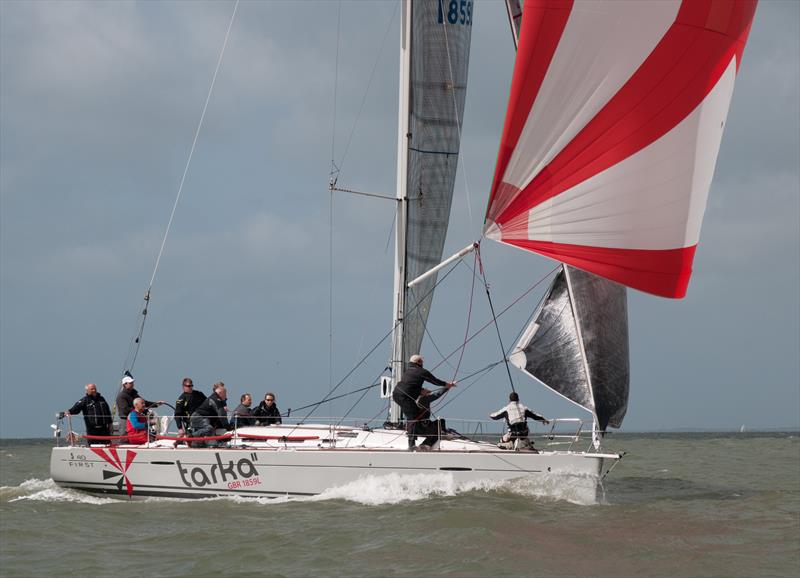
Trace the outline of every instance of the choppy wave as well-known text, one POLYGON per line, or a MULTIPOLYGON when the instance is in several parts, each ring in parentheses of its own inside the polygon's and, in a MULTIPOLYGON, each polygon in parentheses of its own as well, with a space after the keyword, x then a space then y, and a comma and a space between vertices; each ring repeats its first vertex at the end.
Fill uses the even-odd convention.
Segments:
POLYGON ((99 505, 111 504, 119 501, 109 498, 98 497, 78 491, 57 486, 53 480, 29 479, 16 486, 0 486, 0 502, 14 502, 22 500, 53 502, 72 502, 99 505))
POLYGON ((597 505, 605 503, 605 497, 601 486, 599 486, 597 477, 589 475, 567 474, 552 474, 547 476, 535 478, 529 477, 518 478, 503 483, 502 490, 541 501, 557 502, 562 501, 578 505, 597 505))

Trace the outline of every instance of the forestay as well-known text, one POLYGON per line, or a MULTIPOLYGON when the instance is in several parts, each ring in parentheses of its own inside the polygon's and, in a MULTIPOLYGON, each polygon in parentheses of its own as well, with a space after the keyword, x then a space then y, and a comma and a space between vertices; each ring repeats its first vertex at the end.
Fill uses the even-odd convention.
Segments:
POLYGON ((484 230, 487 237, 539 253, 637 289, 669 297, 681 297, 685 294, 734 82, 756 6, 755 0, 664 0, 658 2, 545 0, 526 3, 510 98, 484 230))

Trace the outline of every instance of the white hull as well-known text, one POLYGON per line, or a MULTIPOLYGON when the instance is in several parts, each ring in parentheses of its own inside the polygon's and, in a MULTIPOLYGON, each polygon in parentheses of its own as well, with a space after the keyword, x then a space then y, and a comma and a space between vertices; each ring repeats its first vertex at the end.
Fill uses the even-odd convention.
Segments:
MULTIPOLYGON (((395 474, 406 475, 425 474, 450 475, 456 484, 475 481, 500 481, 526 477, 543 478, 553 475, 569 475, 591 480, 596 488, 606 465, 606 470, 620 457, 616 454, 559 451, 533 452, 500 450, 491 444, 462 440, 443 440, 438 448, 428 452, 408 452, 405 435, 393 430, 362 431, 321 426, 303 426, 303 439, 273 440, 236 439, 226 448, 192 448, 163 441, 142 446, 71 446, 54 448, 51 457, 51 477, 60 486, 129 499, 153 496, 185 498, 203 498, 219 496, 271 497, 313 495, 366 478, 395 474), (340 440, 335 434, 352 436, 340 440), (334 432, 333 438, 323 436, 334 432)), ((298 427, 285 426, 264 428, 241 428, 240 433, 267 436, 280 432, 284 435, 298 436, 298 427)))

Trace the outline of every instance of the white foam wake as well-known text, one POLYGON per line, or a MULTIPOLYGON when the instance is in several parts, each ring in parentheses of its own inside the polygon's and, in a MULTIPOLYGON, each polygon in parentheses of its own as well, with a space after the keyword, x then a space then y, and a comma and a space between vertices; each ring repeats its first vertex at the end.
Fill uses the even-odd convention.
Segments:
POLYGON ((524 477, 504 482, 498 489, 523 496, 534 498, 540 501, 553 502, 564 501, 578 505, 595 505, 604 503, 604 498, 602 490, 598 486, 597 476, 576 474, 551 474, 538 478, 524 477))
POLYGON ((329 489, 311 499, 315 501, 321 501, 333 499, 342 499, 368 505, 394 504, 407 501, 417 501, 436 496, 454 496, 459 492, 459 488, 450 474, 416 474, 412 475, 390 474, 383 476, 367 476, 341 486, 329 489))
POLYGON ((98 497, 74 490, 58 487, 53 480, 30 479, 23 482, 18 486, 0 486, 0 502, 13 502, 24 500, 52 502, 73 502, 100 505, 119 502, 110 498, 98 497))
POLYGON ((509 493, 548 502, 564 501, 580 505, 594 505, 599 503, 596 477, 579 475, 551 475, 539 478, 525 477, 506 481, 476 480, 458 483, 450 474, 416 474, 412 475, 391 474, 384 476, 368 476, 347 484, 327 490, 316 496, 304 499, 312 501, 345 500, 367 505, 378 505, 395 504, 408 501, 417 501, 435 497, 450 496, 473 492, 498 493, 509 493))

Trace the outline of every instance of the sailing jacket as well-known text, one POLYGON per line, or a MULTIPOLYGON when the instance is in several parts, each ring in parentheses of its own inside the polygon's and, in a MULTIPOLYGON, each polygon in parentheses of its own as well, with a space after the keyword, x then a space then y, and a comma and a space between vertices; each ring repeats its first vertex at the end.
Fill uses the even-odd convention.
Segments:
MULTIPOLYGON (((119 416, 122 420, 126 419, 133 409, 133 402, 137 397, 141 397, 135 388, 127 389, 123 387, 116 397, 116 408, 119 416)), ((145 409, 158 406, 158 404, 154 402, 145 400, 145 409)))
POLYGON ((438 379, 420 365, 415 363, 411 363, 403 374, 402 379, 396 384, 395 391, 399 398, 407 396, 415 401, 419 398, 423 384, 425 381, 441 387, 448 385, 445 381, 438 379))
POLYGON ((239 404, 233 413, 233 424, 239 427, 255 425, 256 421, 249 407, 248 407, 243 404, 239 404))
POLYGON ((505 418, 509 426, 510 431, 514 433, 524 433, 526 436, 528 430, 526 421, 528 418, 543 422, 547 421, 546 418, 534 413, 528 408, 519 402, 510 402, 509 404, 497 411, 489 415, 491 419, 496 420, 505 418))
POLYGON ((252 411, 252 415, 258 418, 257 424, 264 425, 281 424, 282 422, 280 412, 275 403, 269 406, 262 400, 258 407, 252 411))
POLYGON ((185 430, 189 425, 189 419, 192 414, 206 399, 206 395, 197 389, 187 393, 182 393, 175 403, 175 421, 178 427, 185 430))
POLYGON ((127 441, 131 444, 143 444, 148 442, 148 428, 146 415, 131 411, 128 416, 126 425, 127 441))
POLYGON ((206 425, 210 425, 215 429, 220 429, 231 430, 232 427, 227 418, 227 411, 226 400, 222 400, 217 393, 212 393, 192 414, 190 419, 192 428, 197 429, 206 425))
POLYGON ((107 428, 112 422, 111 411, 105 399, 98 393, 94 396, 86 395, 75 403, 68 411, 72 416, 82 412, 87 429, 94 429, 107 428))

